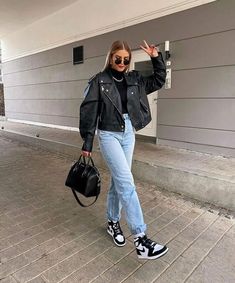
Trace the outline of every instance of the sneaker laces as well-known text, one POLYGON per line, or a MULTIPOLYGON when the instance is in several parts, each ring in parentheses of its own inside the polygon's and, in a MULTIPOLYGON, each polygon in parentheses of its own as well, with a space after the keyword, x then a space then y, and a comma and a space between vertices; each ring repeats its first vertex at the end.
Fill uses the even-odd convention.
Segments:
POLYGON ((113 223, 113 226, 112 224, 115 234, 122 234, 122 231, 120 227, 119 222, 115 222, 117 223, 113 223))
POLYGON ((142 238, 143 243, 146 247, 150 247, 154 248, 157 243, 153 241, 150 239, 148 239, 146 235, 142 238))

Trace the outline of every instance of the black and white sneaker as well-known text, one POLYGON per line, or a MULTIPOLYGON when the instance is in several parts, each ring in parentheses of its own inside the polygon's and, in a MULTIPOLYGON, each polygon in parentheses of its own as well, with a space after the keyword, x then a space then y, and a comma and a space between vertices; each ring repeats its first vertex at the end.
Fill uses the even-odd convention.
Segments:
POLYGON ((115 222, 108 220, 108 225, 107 232, 112 236, 114 243, 118 246, 124 246, 126 243, 125 238, 121 229, 119 222, 115 222))
POLYGON ((150 239, 149 240, 145 234, 143 237, 139 237, 135 239, 134 238, 134 242, 136 249, 138 257, 138 258, 143 259, 156 259, 162 256, 167 253, 168 249, 166 246, 163 246, 155 242, 150 239))

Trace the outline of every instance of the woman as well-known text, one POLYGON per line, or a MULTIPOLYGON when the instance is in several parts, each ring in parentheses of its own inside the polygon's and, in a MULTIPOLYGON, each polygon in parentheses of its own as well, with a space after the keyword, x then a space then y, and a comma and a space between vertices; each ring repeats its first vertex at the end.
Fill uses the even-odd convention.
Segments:
POLYGON ((81 153, 85 156, 91 156, 94 134, 98 123, 98 136, 101 153, 106 162, 111 174, 111 183, 107 199, 107 213, 108 223, 107 232, 112 236, 114 243, 118 246, 125 246, 125 238, 120 226, 121 209, 123 208, 128 226, 134 238, 134 242, 138 257, 144 259, 156 259, 163 255, 168 251, 167 247, 156 243, 148 238, 145 233, 146 227, 131 171, 131 166, 135 140, 135 130, 139 130, 145 127, 151 120, 151 116, 147 96, 148 94, 160 89, 163 85, 165 81, 166 73, 165 65, 161 54, 154 45, 148 45, 144 40, 144 46, 139 46, 150 56, 153 66, 153 74, 148 77, 143 77, 136 71, 129 72, 131 57, 131 50, 126 42, 119 41, 115 41, 112 45, 106 59, 106 63, 103 71, 95 76, 90 80, 85 92, 85 98, 80 107, 80 134, 84 141, 81 153))

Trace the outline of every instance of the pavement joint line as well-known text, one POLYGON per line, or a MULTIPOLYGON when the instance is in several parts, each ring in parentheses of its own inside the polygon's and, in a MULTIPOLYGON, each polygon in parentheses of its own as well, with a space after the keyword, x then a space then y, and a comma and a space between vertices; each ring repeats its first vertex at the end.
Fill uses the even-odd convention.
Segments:
MULTIPOLYGON (((145 264, 149 261, 145 260, 146 261, 142 264, 140 265, 142 266, 138 266, 131 274, 128 274, 130 275, 123 280, 119 282, 121 283, 124 282, 130 277, 138 270, 144 266, 144 264, 145 264)), ((171 265, 165 262, 163 263, 165 263, 169 266, 171 265)), ((163 261, 160 259, 158 259, 158 261, 163 261)), ((153 280, 152 282, 154 282, 153 280)))
MULTIPOLYGON (((105 272, 110 269, 114 266, 116 265, 123 259, 129 255, 135 250, 134 246, 133 245, 133 249, 124 256, 117 261, 116 263, 112 263, 113 265, 109 268, 105 270, 105 271, 96 277, 96 278, 103 274, 105 272)), ((74 271, 69 275, 62 279, 61 281, 57 282, 58 283, 62 281, 71 275, 76 272, 80 269, 88 264, 96 258, 96 257, 94 258, 78 269, 74 271)), ((111 246, 106 250, 97 256, 97 257, 104 254, 106 252, 110 249, 114 248, 116 246, 111 246)), ((78 237, 79 238, 85 235, 86 234, 90 233, 90 231, 88 231, 88 232, 78 237)), ((38 275, 34 278, 36 278, 37 276, 43 275, 44 272, 47 271, 47 270, 43 271, 40 275, 38 275)), ((68 242, 65 245, 72 242, 73 240, 68 242)), ((98 240, 102 238, 104 236, 101 236, 98 240)), ((66 258, 66 259, 74 255, 74 254, 66 258)), ((49 271, 50 269, 55 266, 53 266, 48 269, 49 271)), ((108 259, 105 255, 103 256, 107 259, 108 259)), ((135 272, 139 267, 134 271, 135 272)), ((97 228, 93 230, 93 231, 97 229, 97 228)), ((91 282, 95 280, 95 279, 91 281, 91 282)), ((124 281, 120 281, 120 283, 122 282, 124 281)), ((79 252, 82 250, 77 251, 79 252)), ((60 261, 62 262, 65 260, 60 261)), ((77 253, 76 251, 75 255, 77 253)), ((58 264, 57 262, 56 266, 58 264)), ((142 263, 141 267, 143 265, 142 263)), ((126 277, 125 280, 127 279, 126 277)), ((92 243, 94 243, 93 241, 92 243)), ((31 278, 30 280, 32 280, 31 278)), ((132 242, 133 244, 133 241, 132 242)))
MULTIPOLYGON (((102 236, 96 239, 96 240, 92 242, 84 248, 83 248, 80 250, 63 259, 63 260, 58 262, 47 269, 46 269, 41 273, 34 277, 35 278, 39 276, 46 271, 47 271, 58 264, 69 258, 77 253, 82 251, 99 240, 104 236, 102 236)), ((41 259, 41 257, 29 263, 10 274, 9 275, 13 274, 25 268, 33 263, 34 263, 41 259)), ((66 243, 50 252, 46 255, 48 255, 57 250, 63 247, 64 246, 65 246, 69 243, 75 240, 75 239, 71 241, 66 243)), ((31 278, 31 279, 23 283, 26 283, 32 280, 34 278, 31 278)), ((88 233, 86 233, 78 237, 79 238, 83 236, 88 233)), ((20 256, 23 255, 22 253, 20 256)))
MULTIPOLYGON (((100 277, 101 279, 105 280, 107 278, 103 278, 105 277, 101 275, 103 275, 103 273, 100 275, 99 275, 91 281, 88 283, 91 283, 95 281, 96 279, 100 277)), ((105 282, 106 281, 104 281, 104 282, 105 282)), ((120 282, 119 281, 119 283, 120 283, 120 282)))
MULTIPOLYGON (((63 245, 59 247, 54 250, 52 251, 54 251, 62 247, 67 245, 68 244, 72 243, 74 241, 79 239, 80 238, 84 237, 85 235, 97 230, 98 229, 101 227, 97 227, 97 228, 90 230, 87 232, 79 236, 72 240, 65 243, 63 243, 63 245)), ((96 240, 92 242, 87 246, 85 248, 78 251, 79 252, 83 250, 87 247, 101 239, 104 236, 100 236, 100 237, 96 239, 96 240)), ((78 252, 75 252, 75 253, 66 258, 65 259, 66 259, 72 256, 78 252)), ((47 253, 49 254, 52 252, 47 253)), ((61 262, 65 260, 63 259, 63 260, 61 262)), ((49 270, 51 268, 50 266, 49 270)))
MULTIPOLYGON (((190 225, 196 221, 199 217, 206 213, 206 211, 204 211, 199 215, 191 222, 183 229, 178 232, 175 237, 172 238, 168 241, 165 243, 167 244, 171 241, 182 232, 190 225)), ((172 221, 166 225, 156 233, 154 235, 153 233, 153 237, 157 235, 160 231, 169 225, 172 221)), ((167 262, 161 259, 159 259, 168 265, 168 267, 167 268, 171 266, 175 260, 170 264, 167 262)), ((187 247, 187 248, 183 250, 183 251, 176 259, 186 250, 188 249, 191 244, 187 247)), ((147 263, 147 261, 143 263, 142 266, 147 263)), ((155 277, 152 282, 153 282, 157 279, 155 277)), ((141 266, 139 267, 138 268, 138 269, 142 267, 141 266)), ((163 271, 164 272, 166 269, 163 270, 163 271)), ((192 244, 194 242, 193 240, 192 244)), ((176 219, 179 217, 175 218, 176 219)), ((162 274, 161 272, 160 275, 162 274)))
MULTIPOLYGON (((160 203, 149 210, 145 213, 144 214, 148 216, 148 215, 150 212, 163 204, 164 206, 164 203, 167 205, 166 201, 164 201, 160 203)), ((172 210, 172 207, 170 206, 169 206, 167 211, 164 212, 154 219, 153 221, 149 222, 150 223, 151 223, 166 213, 170 211, 171 208, 172 210)), ((178 206, 179 205, 175 205, 174 207, 179 208, 181 208, 184 204, 183 202, 182 204, 178 206)), ((148 202, 150 201, 148 200, 147 200, 141 204, 143 205, 148 202)), ((185 213, 187 210, 189 209, 185 209, 185 213)), ((154 197, 153 201, 155 199, 154 197)))
POLYGON ((209 250, 201 260, 193 269, 183 282, 184 283, 187 281, 192 274, 204 260, 210 253, 213 249, 214 248, 215 248, 218 243, 225 235, 229 230, 233 228, 234 224, 228 228, 227 229, 220 237, 215 243, 209 250))
MULTIPOLYGON (((134 245, 133 245, 133 249, 129 252, 127 253, 114 263, 113 264, 113 265, 117 265, 120 261, 128 256, 134 251, 135 251, 135 249, 134 245)), ((109 258, 104 255, 104 256, 107 260, 109 258)), ((116 248, 115 246, 110 247, 113 248, 115 247, 116 248)), ((130 242, 131 242, 129 239, 127 240, 130 242)), ((132 243, 133 244, 133 240, 132 243)))
MULTIPOLYGON (((101 253, 93 258, 91 260, 87 262, 83 265, 77 269, 75 270, 70 274, 65 277, 56 283, 59 283, 64 280, 68 277, 72 275, 72 274, 76 272, 82 268, 83 268, 88 264, 98 257, 102 255, 110 249, 114 247, 112 246, 110 247, 109 247, 101 253)), ((96 242, 102 238, 104 237, 102 235, 99 239, 98 237, 98 240, 95 241, 90 244, 83 249, 78 251, 78 252, 75 253, 66 258, 67 259, 71 257, 77 253, 83 250, 88 247, 92 244, 96 242)), ((63 260, 56 264, 56 265, 64 261, 66 259, 63 259, 63 260)), ((51 267, 48 270, 52 269, 51 268, 55 266, 55 265, 51 267)), ((46 269, 45 271, 44 270, 42 274, 41 272, 42 276, 43 274, 46 270, 47 271, 46 269)), ((114 263, 113 265, 115 265, 114 263)))
POLYGON ((156 280, 163 275, 166 270, 171 267, 182 254, 183 253, 194 244, 199 237, 205 232, 209 229, 209 227, 214 224, 214 222, 221 216, 216 215, 218 216, 209 224, 209 226, 208 226, 195 238, 183 251, 172 261, 170 265, 163 270, 151 283, 156 282, 157 282, 156 280))
MULTIPOLYGON (((50 283, 45 277, 43 274, 39 275, 39 277, 40 275, 45 282, 46 283, 50 283)), ((33 277, 33 279, 34 279, 34 278, 33 277)), ((32 279, 31 278, 31 280, 32 280, 32 279)))
MULTIPOLYGON (((194 219, 193 220, 193 221, 188 224, 176 234, 173 236, 175 237, 173 237, 168 241, 166 242, 167 244, 173 240, 175 238, 181 233, 189 227, 187 226, 189 226, 195 222, 199 217, 206 213, 206 211, 203 212, 194 219)), ((171 223, 174 222, 175 218, 172 222, 171 220, 171 223)), ((157 235, 158 231, 157 233, 154 235, 157 235)), ((182 216, 181 214, 179 217, 182 216)), ((176 220, 178 218, 177 216, 176 220)))
MULTIPOLYGON (((23 268, 18 268, 20 269, 15 270, 12 272, 6 275, 4 278, 6 278, 9 276, 13 276, 13 274, 23 268)), ((14 259, 23 255, 25 257, 22 253, 21 255, 19 255, 16 257, 14 259)), ((0 282, 1 281, 3 278, 0 278, 0 282)), ((28 266, 28 264, 24 266, 24 267, 28 266)), ((1 265, 0 264, 0 266, 1 266, 1 265)))
MULTIPOLYGON (((8 259, 7 262, 18 257, 18 256, 23 255, 28 252, 52 240, 55 239, 55 237, 53 237, 49 239, 25 251, 24 252, 13 257, 8 259)), ((14 247, 25 241, 25 240, 22 241, 14 245, 12 245, 5 249, 0 251, 0 253, 14 247)), ((56 239, 59 242, 63 244, 63 242, 56 238, 56 239)), ((33 238, 35 236, 30 237, 32 238, 27 238, 26 240, 33 238)), ((51 252, 55 250, 56 249, 49 251, 51 252)), ((39 234, 34 235, 36 236, 39 234)))
MULTIPOLYGON (((17 232, 18 233, 11 234, 11 235, 6 237, 0 238, 0 240, 7 240, 13 236, 17 236, 16 235, 23 232, 24 231, 26 231, 32 228, 34 228, 41 225, 42 224, 37 224, 33 226, 26 229, 23 229, 17 232)), ((24 239, 23 241, 31 238, 32 237, 37 235, 41 233, 41 232, 34 235, 24 239)), ((23 242, 21 241, 14 244, 17 245, 17 244, 23 242)), ((19 224, 15 225, 12 227, 17 226, 19 226, 17 225, 19 224)), ((42 231, 45 232, 45 231, 46 230, 42 231)))
MULTIPOLYGON (((145 262, 141 263, 141 265, 136 268, 131 274, 128 274, 130 275, 123 280, 119 282, 121 283, 124 282, 126 280, 130 277, 138 270, 144 266, 144 264, 145 264, 149 261, 145 260, 143 261, 145 262)), ((133 252, 133 251, 128 254, 128 255, 133 252)), ((164 262, 165 263, 169 265, 168 263, 164 262)), ((162 259, 157 259, 160 260, 162 259)))
MULTIPOLYGON (((110 249, 113 247, 110 247, 108 248, 101 253, 96 256, 89 261, 85 263, 85 264, 81 266, 77 269, 75 270, 71 273, 56 283, 59 283, 63 281, 70 276, 76 272, 83 268, 98 257, 102 255, 110 249)), ((106 270, 105 270, 102 274, 106 271, 109 269, 109 268, 106 270)), ((112 267, 115 265, 114 263, 112 267)))
MULTIPOLYGON (((207 211, 205 211, 203 212, 199 215, 183 229, 181 230, 180 231, 176 236, 186 229, 189 225, 193 223, 202 215, 207 211)), ((140 267, 139 265, 130 275, 129 273, 129 276, 122 281, 120 281, 120 283, 125 281, 127 279, 135 272, 147 263, 147 261, 143 262, 140 267)), ((170 222, 158 231, 158 232, 152 235, 154 236, 152 237, 157 236, 157 235, 160 231, 166 227, 171 223, 172 223, 172 221, 170 222)), ((186 212, 192 208, 190 208, 184 212, 180 215, 175 218, 174 220, 181 216, 182 216, 182 214, 186 212)), ((168 268, 173 262, 170 264, 168 262, 162 261, 168 265, 168 268)), ((133 252, 133 249, 132 251, 123 257, 122 259, 128 256, 129 254, 133 252)), ((167 242, 166 243, 166 244, 170 242, 170 241, 175 238, 173 238, 167 242)), ((168 212, 169 210, 168 211, 164 213, 164 214, 168 212)), ((185 251, 189 246, 184 250, 185 251)), ((120 260, 117 262, 118 263, 120 260)), ((154 219, 153 221, 155 221, 154 219)), ((153 280, 152 282, 154 282, 153 280)))
MULTIPOLYGON (((187 210, 181 213, 181 214, 177 216, 165 225, 159 229, 160 230, 153 235, 154 236, 155 236, 161 231, 173 222, 180 217, 186 212, 187 212, 187 210)), ((181 231, 180 230, 180 234, 184 229, 186 229, 187 226, 193 223, 194 223, 195 220, 200 216, 206 212, 205 210, 203 213, 202 213, 196 218, 181 231)), ((149 222, 149 224, 153 223, 155 220, 159 218, 165 214, 171 210, 169 210, 165 212, 155 219, 153 221, 149 222)), ((191 208, 187 209, 190 210, 190 209, 191 208)))
MULTIPOLYGON (((36 234, 21 241, 16 243, 5 249, 1 250, 1 252, 18 245, 19 244, 36 236, 47 231, 51 230, 56 227, 60 225, 64 226, 62 225, 72 219, 69 219, 64 222, 59 224, 59 225, 54 226, 49 229, 47 229, 44 231, 36 234)), ((170 224, 175 220, 181 216, 186 212, 192 208, 188 208, 190 209, 186 210, 179 215, 167 224, 160 229, 155 235, 170 224)), ((34 225, 29 227, 30 228, 24 229, 20 231, 15 234, 14 235, 16 235, 22 232, 22 231, 26 231, 34 227, 39 226, 45 222, 49 220, 47 218, 47 220, 39 224, 34 225)), ((167 210, 167 211, 161 214, 155 219, 152 219, 154 220, 148 223, 150 224, 155 221, 155 220, 159 218, 170 211, 171 210, 167 210)), ((31 250, 37 247, 41 245, 42 244, 40 244, 28 250, 21 254, 27 253, 26 252, 31 250)), ((2 238, 5 239, 10 238, 12 235, 6 238, 2 238)), ((160 204, 153 208, 153 209, 160 205, 160 204)), ((183 231, 182 229, 177 235, 181 232, 183 231)), ((44 243, 50 240, 50 239, 46 241, 42 243, 44 243)), ((73 240, 69 242, 65 244, 67 244, 73 241, 73 240)), ((63 232, 65 233, 69 231, 69 229, 68 229, 68 231, 63 232)), ((17 255, 17 256, 13 258, 15 258, 20 255, 17 255)), ((192 221, 190 224, 193 223, 192 221)), ((74 241, 76 239, 75 237, 74 241)), ((11 259, 13 259, 12 257, 11 259)))
MULTIPOLYGON (((44 233, 53 229, 58 226, 62 225, 63 227, 64 223, 65 223, 71 220, 72 219, 69 219, 64 222, 54 226, 48 229, 45 229, 45 230, 34 235, 14 244, 13 244, 9 247, 0 251, 1 252, 9 248, 17 245, 25 241, 26 240, 30 239, 41 234, 42 233, 44 233)), ((45 222, 42 222, 42 223, 34 225, 26 229, 21 230, 14 234, 13 234, 10 236, 3 238, 0 239, 1 240, 6 239, 6 240, 11 237, 23 232, 24 231, 26 231, 34 227, 39 226, 45 222)), ((63 228, 68 230, 63 233, 65 233, 69 231, 70 231, 70 230, 64 227, 63 228)), ((13 226, 15 226, 19 225, 17 224, 15 225, 13 226)))
MULTIPOLYGON (((51 218, 49 219, 48 219, 44 221, 39 224, 38 223, 25 229, 24 228, 16 233, 11 235, 10 236, 1 238, 0 240, 5 239, 7 239, 13 236, 17 236, 16 235, 23 232, 24 231, 26 231, 37 226, 39 226, 50 220, 52 220, 52 218, 51 218)), ((59 224, 49 228, 50 229, 41 228, 45 229, 44 231, 36 234, 23 240, 23 241, 27 239, 29 239, 44 232, 54 228, 60 225, 62 225, 67 222, 71 220, 72 219, 68 219, 62 223, 59 224)), ((13 226, 13 227, 16 226, 20 225, 18 224, 14 225, 13 226)), ((19 242, 15 244, 18 244, 22 242, 22 241, 19 242)), ((63 214, 64 213, 60 214, 63 215, 63 214)), ((20 228, 22 227, 20 226, 19 226, 20 228)), ((20 224, 22 224, 21 222, 20 224)))
MULTIPOLYGON (((28 221, 31 221, 38 217, 43 216, 45 213, 45 215, 49 212, 46 212, 41 214, 34 216, 36 217, 33 217, 29 220, 28 221)), ((54 218, 49 216, 49 219, 47 219, 44 221, 39 224, 44 224, 45 222, 53 220, 53 219, 54 218)), ((63 211, 59 214, 57 214, 56 218, 63 215, 64 211, 63 211)), ((70 220, 72 219, 67 219, 67 220, 63 222, 64 223, 65 223, 70 220)), ((50 228, 53 228, 61 224, 63 224, 61 223, 57 225, 50 228)), ((30 228, 36 226, 34 225, 32 226, 30 226, 30 228)), ((76 211, 75 207, 74 210, 75 211, 76 211)), ((26 222, 27 222, 26 220, 24 223, 26 222)), ((23 224, 23 223, 19 223, 22 224, 23 224)))
MULTIPOLYGON (((152 208, 145 213, 148 217, 148 215, 149 213, 155 209, 161 206, 163 204, 161 203, 157 205, 152 208)), ((161 214, 159 214, 159 216, 153 220, 153 221, 157 219, 161 216, 170 211, 170 208, 168 208, 167 211, 166 211, 161 214)))
MULTIPOLYGON (((164 201, 155 206, 151 208, 150 209, 147 213, 148 213, 159 206, 165 204, 167 205, 167 200, 164 200, 164 201)), ((157 199, 157 197, 153 198, 154 199, 144 201, 142 204, 143 205, 150 201, 154 201, 152 200, 157 199)), ((174 205, 174 207, 180 208, 185 204, 183 203, 179 205, 174 205)), ((169 207, 170 210, 172 207, 169 207)), ((159 191, 158 189, 157 191, 159 191)))
MULTIPOLYGON (((10 237, 18 234, 25 230, 27 231, 27 230, 32 228, 38 225, 44 224, 46 222, 50 220, 52 220, 52 218, 48 218, 50 219, 47 219, 44 221, 40 223, 38 223, 29 227, 25 228, 22 228, 22 230, 21 230, 16 233, 11 235, 10 237)), ((28 219, 24 222, 21 223, 17 223, 17 224, 12 226, 12 227, 17 226, 19 226, 21 228, 21 226, 20 225, 25 223, 25 222, 30 221, 37 217, 39 216, 37 216, 29 220, 28 219)), ((56 227, 54 226, 52 227, 50 228, 52 228, 56 227)), ((59 224, 55 226, 61 225, 59 224)), ((47 228, 46 230, 48 230, 47 228)), ((45 213, 46 215, 46 212, 45 213)))
POLYGON ((126 277, 121 281, 119 282, 121 283, 125 281, 133 274, 140 268, 144 265, 139 265, 141 266, 136 267, 133 272, 126 277))
MULTIPOLYGON (((135 251, 135 249, 133 245, 133 249, 124 256, 117 261, 117 262, 113 264, 114 265, 110 267, 95 278, 94 279, 94 280, 90 281, 90 283, 94 281, 95 281, 95 279, 102 275, 103 274, 107 271, 111 269, 116 265, 123 259, 127 257, 134 251, 135 251)), ((135 268, 133 272, 132 272, 126 277, 121 281, 119 283, 123 282, 127 279, 142 266, 143 266, 144 262, 143 264, 141 263, 140 263, 141 265, 135 268)), ((105 255, 103 256, 108 259, 105 255)))

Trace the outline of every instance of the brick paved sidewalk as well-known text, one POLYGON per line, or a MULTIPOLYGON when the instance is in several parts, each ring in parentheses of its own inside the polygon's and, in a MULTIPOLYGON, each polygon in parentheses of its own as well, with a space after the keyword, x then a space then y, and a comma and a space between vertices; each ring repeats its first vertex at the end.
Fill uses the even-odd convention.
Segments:
POLYGON ((56 283, 91 282, 97 283, 112 282, 153 282, 172 283, 183 282, 194 283, 206 282, 230 283, 235 282, 235 233, 234 218, 225 216, 217 211, 206 208, 175 195, 163 192, 154 186, 144 183, 136 182, 137 188, 148 225, 148 234, 154 239, 163 243, 168 243, 169 251, 163 258, 153 261, 143 261, 137 259, 130 234, 124 220, 122 224, 124 232, 127 237, 127 246, 120 248, 116 247, 105 230, 105 201, 109 176, 107 172, 102 171, 102 192, 100 198, 94 206, 85 209, 78 206, 71 193, 64 185, 64 180, 72 160, 61 156, 37 149, 5 139, 0 136, 0 283, 29 282, 33 283, 52 282, 56 283))

